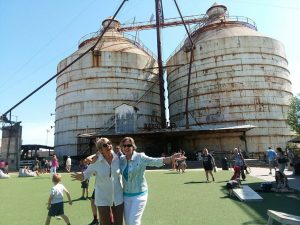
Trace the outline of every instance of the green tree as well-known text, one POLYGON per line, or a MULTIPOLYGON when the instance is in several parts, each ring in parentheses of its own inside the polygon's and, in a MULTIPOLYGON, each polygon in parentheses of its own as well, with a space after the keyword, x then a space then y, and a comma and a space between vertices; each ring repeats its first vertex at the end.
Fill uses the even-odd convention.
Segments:
POLYGON ((300 120, 300 118, 297 114, 297 112, 300 112, 300 95, 292 97, 290 104, 290 108, 288 112, 287 122, 288 124, 294 132, 295 131, 299 136, 300 134, 300 124, 298 124, 298 117, 300 120))

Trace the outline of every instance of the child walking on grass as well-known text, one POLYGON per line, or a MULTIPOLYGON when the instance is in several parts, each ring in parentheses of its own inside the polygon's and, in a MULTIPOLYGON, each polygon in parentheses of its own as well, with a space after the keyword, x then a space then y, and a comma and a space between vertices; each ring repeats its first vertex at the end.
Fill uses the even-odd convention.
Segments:
MULTIPOLYGON (((82 194, 81 198, 80 198, 81 200, 88 199, 89 190, 88 192, 89 184, 89 180, 87 179, 81 182, 82 194), (85 196, 86 194, 86 198, 85 196)), ((84 159, 83 161, 82 159, 81 170, 82 175, 87 168, 88 168, 88 164, 89 164, 87 160, 84 159)))
POLYGON ((63 196, 64 192, 65 192, 68 198, 69 204, 72 205, 72 201, 69 192, 64 186, 64 185, 60 183, 61 181, 61 175, 59 174, 54 174, 52 178, 52 181, 54 185, 51 189, 50 196, 49 196, 47 209, 49 210, 48 215, 46 219, 45 225, 49 225, 51 220, 51 217, 58 216, 59 216, 64 219, 64 221, 68 224, 66 225, 70 225, 70 223, 69 219, 64 213, 63 196))

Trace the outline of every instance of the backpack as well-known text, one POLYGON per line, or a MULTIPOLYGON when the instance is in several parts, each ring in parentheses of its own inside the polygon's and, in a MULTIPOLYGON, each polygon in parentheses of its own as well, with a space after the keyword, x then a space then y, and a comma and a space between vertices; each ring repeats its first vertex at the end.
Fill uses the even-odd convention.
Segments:
POLYGON ((278 163, 283 164, 290 162, 288 161, 290 160, 286 157, 282 157, 284 158, 279 158, 278 161, 278 163))

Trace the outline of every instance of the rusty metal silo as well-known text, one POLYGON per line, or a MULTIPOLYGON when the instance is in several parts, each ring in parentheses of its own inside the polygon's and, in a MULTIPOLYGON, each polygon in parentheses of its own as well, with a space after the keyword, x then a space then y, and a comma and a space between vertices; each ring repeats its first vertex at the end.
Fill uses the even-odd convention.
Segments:
MULTIPOLYGON (((290 131, 286 122, 289 100, 292 96, 288 65, 283 44, 273 38, 267 37, 257 31, 255 23, 247 18, 243 17, 228 17, 226 6, 215 4, 207 10, 207 23, 195 29, 191 35, 195 45, 190 87, 188 108, 191 119, 189 120, 191 128, 198 129, 200 124, 201 128, 209 129, 238 126, 250 124, 258 127, 247 132, 248 151, 264 151, 268 145, 284 147, 287 140, 290 136, 290 131)), ((186 127, 185 112, 185 102, 187 94, 187 86, 190 50, 190 43, 187 38, 169 59, 167 63, 168 67, 167 74, 169 98, 170 121, 175 123, 179 127, 186 127)))
MULTIPOLYGON (((120 24, 117 20, 113 20, 109 28, 93 52, 91 51, 60 75, 57 79, 56 113, 55 124, 55 151, 62 155, 76 155, 76 138, 78 134, 89 132, 103 132, 103 135, 116 133, 115 126, 115 116, 116 108, 124 104, 129 106, 136 111, 134 126, 131 131, 137 132, 144 127, 144 124, 153 121, 160 121, 160 103, 157 70, 152 68, 157 68, 157 61, 152 53, 138 41, 134 38, 131 39, 118 31, 120 24)), ((96 43, 99 34, 95 33, 85 37, 79 42, 79 49, 71 55, 60 62, 58 66, 58 71, 62 69, 96 43)), ((102 26, 106 27, 112 19, 103 20, 102 26)))

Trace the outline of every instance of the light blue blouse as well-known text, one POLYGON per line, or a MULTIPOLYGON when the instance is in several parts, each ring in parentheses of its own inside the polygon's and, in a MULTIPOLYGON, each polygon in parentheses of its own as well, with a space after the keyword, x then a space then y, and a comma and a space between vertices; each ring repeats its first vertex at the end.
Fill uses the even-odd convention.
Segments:
POLYGON ((134 196, 146 193, 148 189, 148 188, 145 176, 145 171, 147 166, 151 166, 160 167, 164 165, 163 162, 163 158, 156 158, 150 157, 145 155, 145 153, 139 153, 135 151, 134 150, 131 160, 127 161, 126 156, 122 156, 120 159, 120 167, 122 175, 123 187, 124 196, 134 196))

